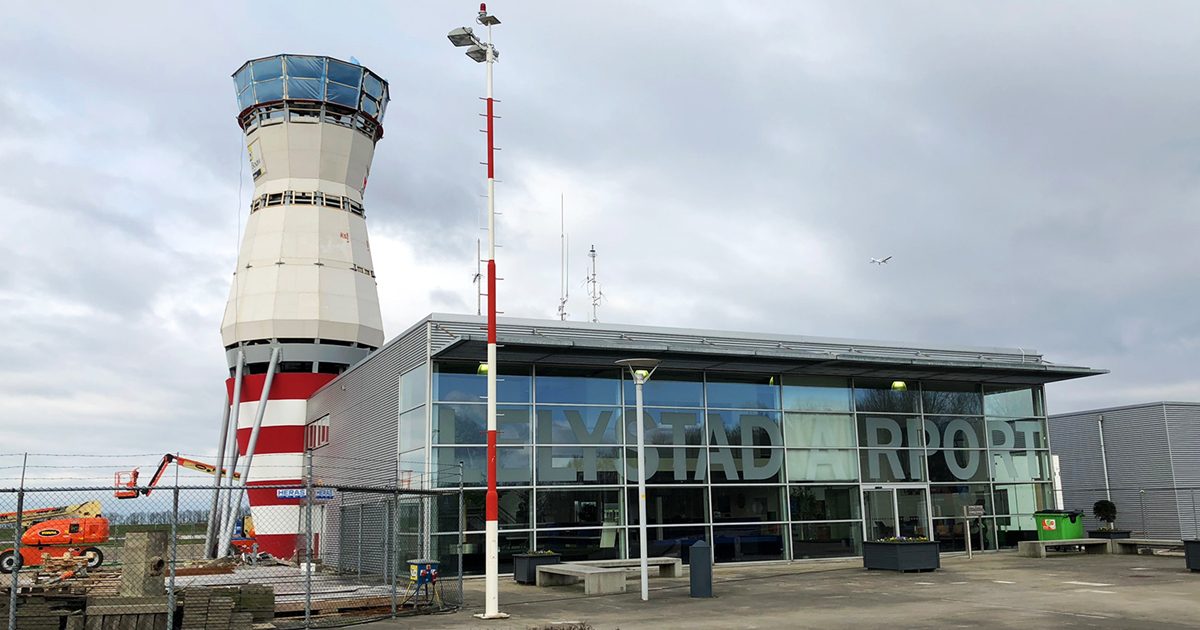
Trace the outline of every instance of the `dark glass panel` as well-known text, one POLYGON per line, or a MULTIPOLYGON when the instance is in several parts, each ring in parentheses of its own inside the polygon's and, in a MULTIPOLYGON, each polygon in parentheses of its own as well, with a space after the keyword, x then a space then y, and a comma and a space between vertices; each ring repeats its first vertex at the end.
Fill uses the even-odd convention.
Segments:
POLYGON ((780 409, 780 396, 779 379, 775 376, 748 376, 708 373, 706 386, 707 406, 711 408, 755 409, 780 409))
POLYGON ((377 99, 382 98, 383 89, 383 85, 380 79, 372 73, 368 72, 364 74, 363 81, 363 88, 366 93, 377 99))
POLYGON ((1048 451, 991 451, 993 481, 998 483, 1030 481, 1050 481, 1052 476, 1048 451))
POLYGON ((861 513, 860 492, 858 486, 790 486, 789 491, 791 513, 790 518, 794 521, 839 520, 858 519, 861 513))
MULTIPOLYGON (((487 405, 450 404, 440 403, 434 406, 436 413, 435 429, 433 440, 435 444, 487 444, 487 405)), ((497 409, 497 442, 503 444, 528 444, 530 440, 530 406, 521 406, 499 405, 497 409)))
POLYGON ((288 55, 285 59, 286 69, 286 73, 289 78, 294 78, 299 77, 313 79, 323 79, 325 68, 325 58, 310 56, 306 56, 288 55))
POLYGON ((708 411, 708 422, 710 437, 710 444, 715 446, 738 445, 772 446, 779 447, 784 446, 779 424, 780 414, 776 412, 762 411, 708 411))
POLYGON ((925 481, 925 455, 923 451, 911 449, 905 450, 891 450, 873 449, 860 451, 862 476, 863 482, 892 482, 925 481))
POLYGON ((277 79, 282 76, 282 61, 280 57, 273 57, 252 62, 251 65, 252 76, 255 81, 263 81, 277 79))
MULTIPOLYGON (((708 521, 709 516, 707 490, 701 487, 647 487, 647 525, 703 524, 708 521)), ((636 489, 630 488, 628 492, 627 512, 629 525, 635 526, 639 523, 638 514, 638 495, 636 489)))
POLYGON ((784 449, 736 447, 713 447, 708 450, 712 483, 763 482, 782 482, 782 472, 785 453, 784 449))
POLYGON ((331 59, 328 62, 328 79, 355 88, 356 93, 360 84, 362 73, 362 67, 331 59))
POLYGON ((1047 434, 1044 419, 1036 418, 1026 418, 1022 419, 1008 419, 1004 420, 988 419, 987 426, 989 446, 994 449, 1043 449, 1048 448, 1047 434))
POLYGON ((923 412, 927 415, 935 414, 954 415, 981 415, 983 403, 979 385, 972 383, 934 382, 922 382, 921 389, 923 412))
POLYGON ((929 481, 934 482, 953 482, 988 481, 987 454, 985 450, 942 450, 928 452, 929 481))
MULTIPOLYGON (((528 532, 500 532, 498 539, 499 573, 512 573, 512 554, 525 553, 532 549, 532 535, 528 532)), ((485 542, 483 533, 465 534, 465 541, 462 552, 464 575, 479 575, 485 572, 485 542)), ((437 557, 444 562, 438 571, 442 576, 455 575, 457 571, 457 558, 458 534, 444 534, 433 537, 437 557)))
MULTIPOLYGON (((439 447, 434 449, 433 465, 436 487, 453 487, 458 485, 459 478, 458 467, 459 461, 463 462, 463 483, 467 486, 475 486, 486 485, 486 473, 487 447, 439 447)), ((529 447, 499 447, 497 451, 497 480, 499 485, 527 486, 532 484, 532 470, 529 447)))
POLYGON ((580 447, 537 447, 537 460, 538 485, 611 484, 622 483, 620 453, 620 449, 615 447, 582 446, 580 447))
MULTIPOLYGON (((934 535, 939 544, 941 552, 960 552, 966 550, 965 527, 963 519, 934 519, 934 535)), ((990 518, 970 520, 970 529, 972 537, 972 549, 976 551, 997 549, 997 543, 994 520, 990 518)))
POLYGON ((323 100, 323 84, 319 80, 298 78, 293 78, 289 77, 287 81, 287 98, 292 99, 315 100, 323 100))
MULTIPOLYGON (((678 407, 702 407, 704 403, 704 389, 701 373, 676 373, 657 370, 643 386, 643 406, 678 407)), ((623 383, 625 404, 632 406, 636 403, 635 384, 627 377, 623 383)))
POLYGON ((563 528, 613 526, 624 526, 624 521, 619 488, 571 489, 559 490, 555 489, 539 488, 537 493, 536 522, 537 528, 563 528))
POLYGON ((795 559, 801 559, 856 556, 861 555, 862 541, 862 529, 860 521, 837 523, 815 523, 795 524, 791 525, 792 543, 792 554, 795 559))
POLYGON ((617 368, 605 369, 564 368, 538 365, 536 374, 536 395, 538 404, 555 403, 577 405, 620 405, 620 372, 617 368))
POLYGON ((781 524, 772 524, 754 525, 713 526, 713 554, 715 562, 741 562, 785 559, 784 536, 788 526, 781 524))
POLYGON ((283 79, 272 80, 256 83, 254 87, 256 95, 256 101, 260 103, 265 102, 279 100, 283 98, 283 79))
MULTIPOLYGON (((498 489, 498 521, 500 529, 527 529, 531 528, 530 513, 530 491, 525 489, 498 489)), ((465 531, 481 530, 485 528, 485 490, 465 490, 463 496, 465 519, 465 531)), ((437 532, 457 532, 459 528, 459 498, 457 494, 446 494, 437 496, 437 532)))
MULTIPOLYGON (((644 440, 647 445, 651 444, 668 446, 695 445, 703 444, 703 410, 644 408, 644 440)), ((627 406, 625 410, 626 444, 636 444, 636 408, 627 406)))
POLYGON ((783 520, 783 488, 779 486, 713 486, 711 490, 712 496, 713 523, 747 522, 763 522, 783 520))
POLYGON ((996 484, 993 489, 995 505, 995 511, 996 515, 1015 514, 1029 514, 1053 507, 1054 503, 1052 486, 1048 483, 1028 483, 1024 484, 996 484))
MULTIPOLYGON (((652 484, 665 484, 699 482, 704 481, 708 475, 708 454, 704 448, 673 448, 657 446, 645 447, 646 469, 652 472, 646 482, 652 484)), ((625 478, 628 484, 637 484, 637 448, 627 447, 625 456, 626 472, 625 478)))
MULTIPOLYGON (((487 390, 486 375, 479 372, 479 363, 453 363, 439 362, 434 366, 433 391, 434 400, 452 402, 486 403, 487 390)), ((531 401, 532 381, 528 366, 509 366, 501 365, 497 379, 497 397, 499 402, 525 403, 531 401)))
POLYGON ((359 100, 359 93, 357 88, 345 86, 337 83, 329 82, 326 85, 326 100, 352 108, 356 108, 359 100))
POLYGON ((564 562, 592 560, 614 559, 622 557, 623 538, 624 528, 604 528, 602 529, 585 529, 539 530, 537 536, 539 550, 549 549, 560 553, 564 562))
POLYGON ((934 485, 929 487, 932 514, 934 518, 963 518, 963 508, 967 506, 979 505, 984 507, 985 513, 989 515, 993 513, 990 486, 985 483, 982 484, 934 485))
POLYGON ((861 414, 857 416, 859 435, 859 446, 866 448, 920 448, 924 446, 924 428, 921 418, 917 416, 891 416, 876 414, 861 414))
POLYGON ((618 431, 621 423, 621 413, 619 408, 587 407, 574 407, 539 405, 537 409, 538 431, 537 436, 539 444, 620 444, 620 439, 618 431))
MULTIPOLYGON (((686 565, 689 561, 689 552, 692 545, 699 541, 708 539, 708 528, 701 526, 686 526, 682 527, 647 527, 647 557, 679 557, 686 565)), ((640 538, 638 528, 631 526, 628 530, 630 550, 638 550, 640 538)))
POLYGON ((948 449, 953 448, 976 449, 985 447, 984 436, 984 420, 979 417, 925 416, 925 431, 926 447, 931 450, 942 448, 948 449))
POLYGON ((917 381, 909 381, 902 379, 855 379, 854 384, 855 406, 857 412, 884 412, 917 413, 919 400, 917 381))

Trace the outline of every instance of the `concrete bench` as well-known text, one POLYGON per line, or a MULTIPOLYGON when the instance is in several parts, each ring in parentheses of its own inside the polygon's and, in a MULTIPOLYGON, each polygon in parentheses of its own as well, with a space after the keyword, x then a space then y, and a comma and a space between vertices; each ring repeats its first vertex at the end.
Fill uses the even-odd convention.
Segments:
POLYGON ((1083 547, 1086 553, 1093 554, 1104 554, 1109 552, 1109 539, 1082 538, 1080 539, 1018 541, 1018 555, 1022 557, 1041 558, 1047 557, 1047 547, 1083 547))
MULTIPOLYGON (((658 577, 681 577, 683 572, 683 563, 680 558, 666 557, 647 558, 648 567, 658 567, 658 577)), ((581 564, 607 568, 621 568, 633 575, 640 574, 640 558, 631 559, 614 559, 583 561, 577 563, 581 564)))
POLYGON ((570 563, 559 564, 543 565, 536 567, 536 583, 538 587, 570 584, 583 581, 585 594, 589 595, 627 592, 625 570, 570 563))
POLYGON ((1128 538, 1126 539, 1110 539, 1110 553, 1117 554, 1137 554, 1139 547, 1162 547, 1166 548, 1175 547, 1183 547, 1183 540, 1161 539, 1140 539, 1128 538))

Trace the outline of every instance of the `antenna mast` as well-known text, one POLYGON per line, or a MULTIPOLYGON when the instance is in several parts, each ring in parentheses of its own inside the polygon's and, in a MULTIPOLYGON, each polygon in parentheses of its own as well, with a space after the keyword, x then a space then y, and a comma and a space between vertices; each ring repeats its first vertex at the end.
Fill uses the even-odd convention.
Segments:
POLYGON ((566 308, 569 296, 568 275, 568 264, 569 242, 565 233, 565 206, 564 195, 560 192, 560 298, 557 311, 559 320, 567 321, 568 315, 566 308))
POLYGON ((594 323, 598 322, 597 310, 604 296, 597 279, 596 268, 596 251, 594 245, 592 245, 588 255, 590 260, 590 267, 586 282, 588 295, 591 299, 592 315, 590 320, 594 323))

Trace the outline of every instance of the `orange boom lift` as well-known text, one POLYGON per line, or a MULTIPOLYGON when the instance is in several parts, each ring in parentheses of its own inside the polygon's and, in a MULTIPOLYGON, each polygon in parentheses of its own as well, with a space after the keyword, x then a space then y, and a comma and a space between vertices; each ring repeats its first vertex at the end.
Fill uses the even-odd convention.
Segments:
POLYGON ((95 569, 103 563, 103 554, 100 549, 93 546, 107 542, 109 538, 109 521, 101 515, 101 505, 97 500, 69 506, 22 510, 19 519, 16 512, 0 513, 0 524, 13 524, 17 528, 29 526, 21 538, 20 554, 10 547, 0 552, 0 573, 10 574, 22 566, 42 566, 44 556, 57 558, 66 557, 87 557, 87 568, 95 569))
MULTIPOLYGON (((217 467, 203 462, 170 454, 165 454, 160 462, 152 478, 145 488, 137 488, 139 473, 138 469, 116 473, 115 480, 116 490, 114 494, 117 499, 129 499, 141 496, 149 496, 161 479, 169 465, 173 462, 180 466, 208 474, 216 474, 217 467)), ((233 475, 233 479, 240 479, 240 474, 235 471, 233 475)), ((221 476, 225 476, 228 472, 221 468, 221 476)))

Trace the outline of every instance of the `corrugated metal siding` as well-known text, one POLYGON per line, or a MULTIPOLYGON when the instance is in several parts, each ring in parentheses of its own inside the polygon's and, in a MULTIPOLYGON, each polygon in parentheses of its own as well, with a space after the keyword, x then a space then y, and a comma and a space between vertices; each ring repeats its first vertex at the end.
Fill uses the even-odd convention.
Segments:
POLYGON ((1104 438, 1111 495, 1118 508, 1117 526, 1154 537, 1176 538, 1180 535, 1178 502, 1175 495, 1175 475, 1172 469, 1166 425, 1160 404, 1054 416, 1049 421, 1052 452, 1060 456, 1066 508, 1082 509, 1089 514, 1089 526, 1097 524, 1090 516, 1092 502, 1104 497, 1104 480, 1100 454, 1097 420, 1101 414, 1104 418, 1104 438))
POLYGON ((1180 508, 1179 521, 1183 536, 1200 538, 1200 404, 1176 403, 1164 403, 1163 408, 1170 443, 1172 463, 1176 484, 1180 489, 1177 493, 1177 500, 1180 508))

